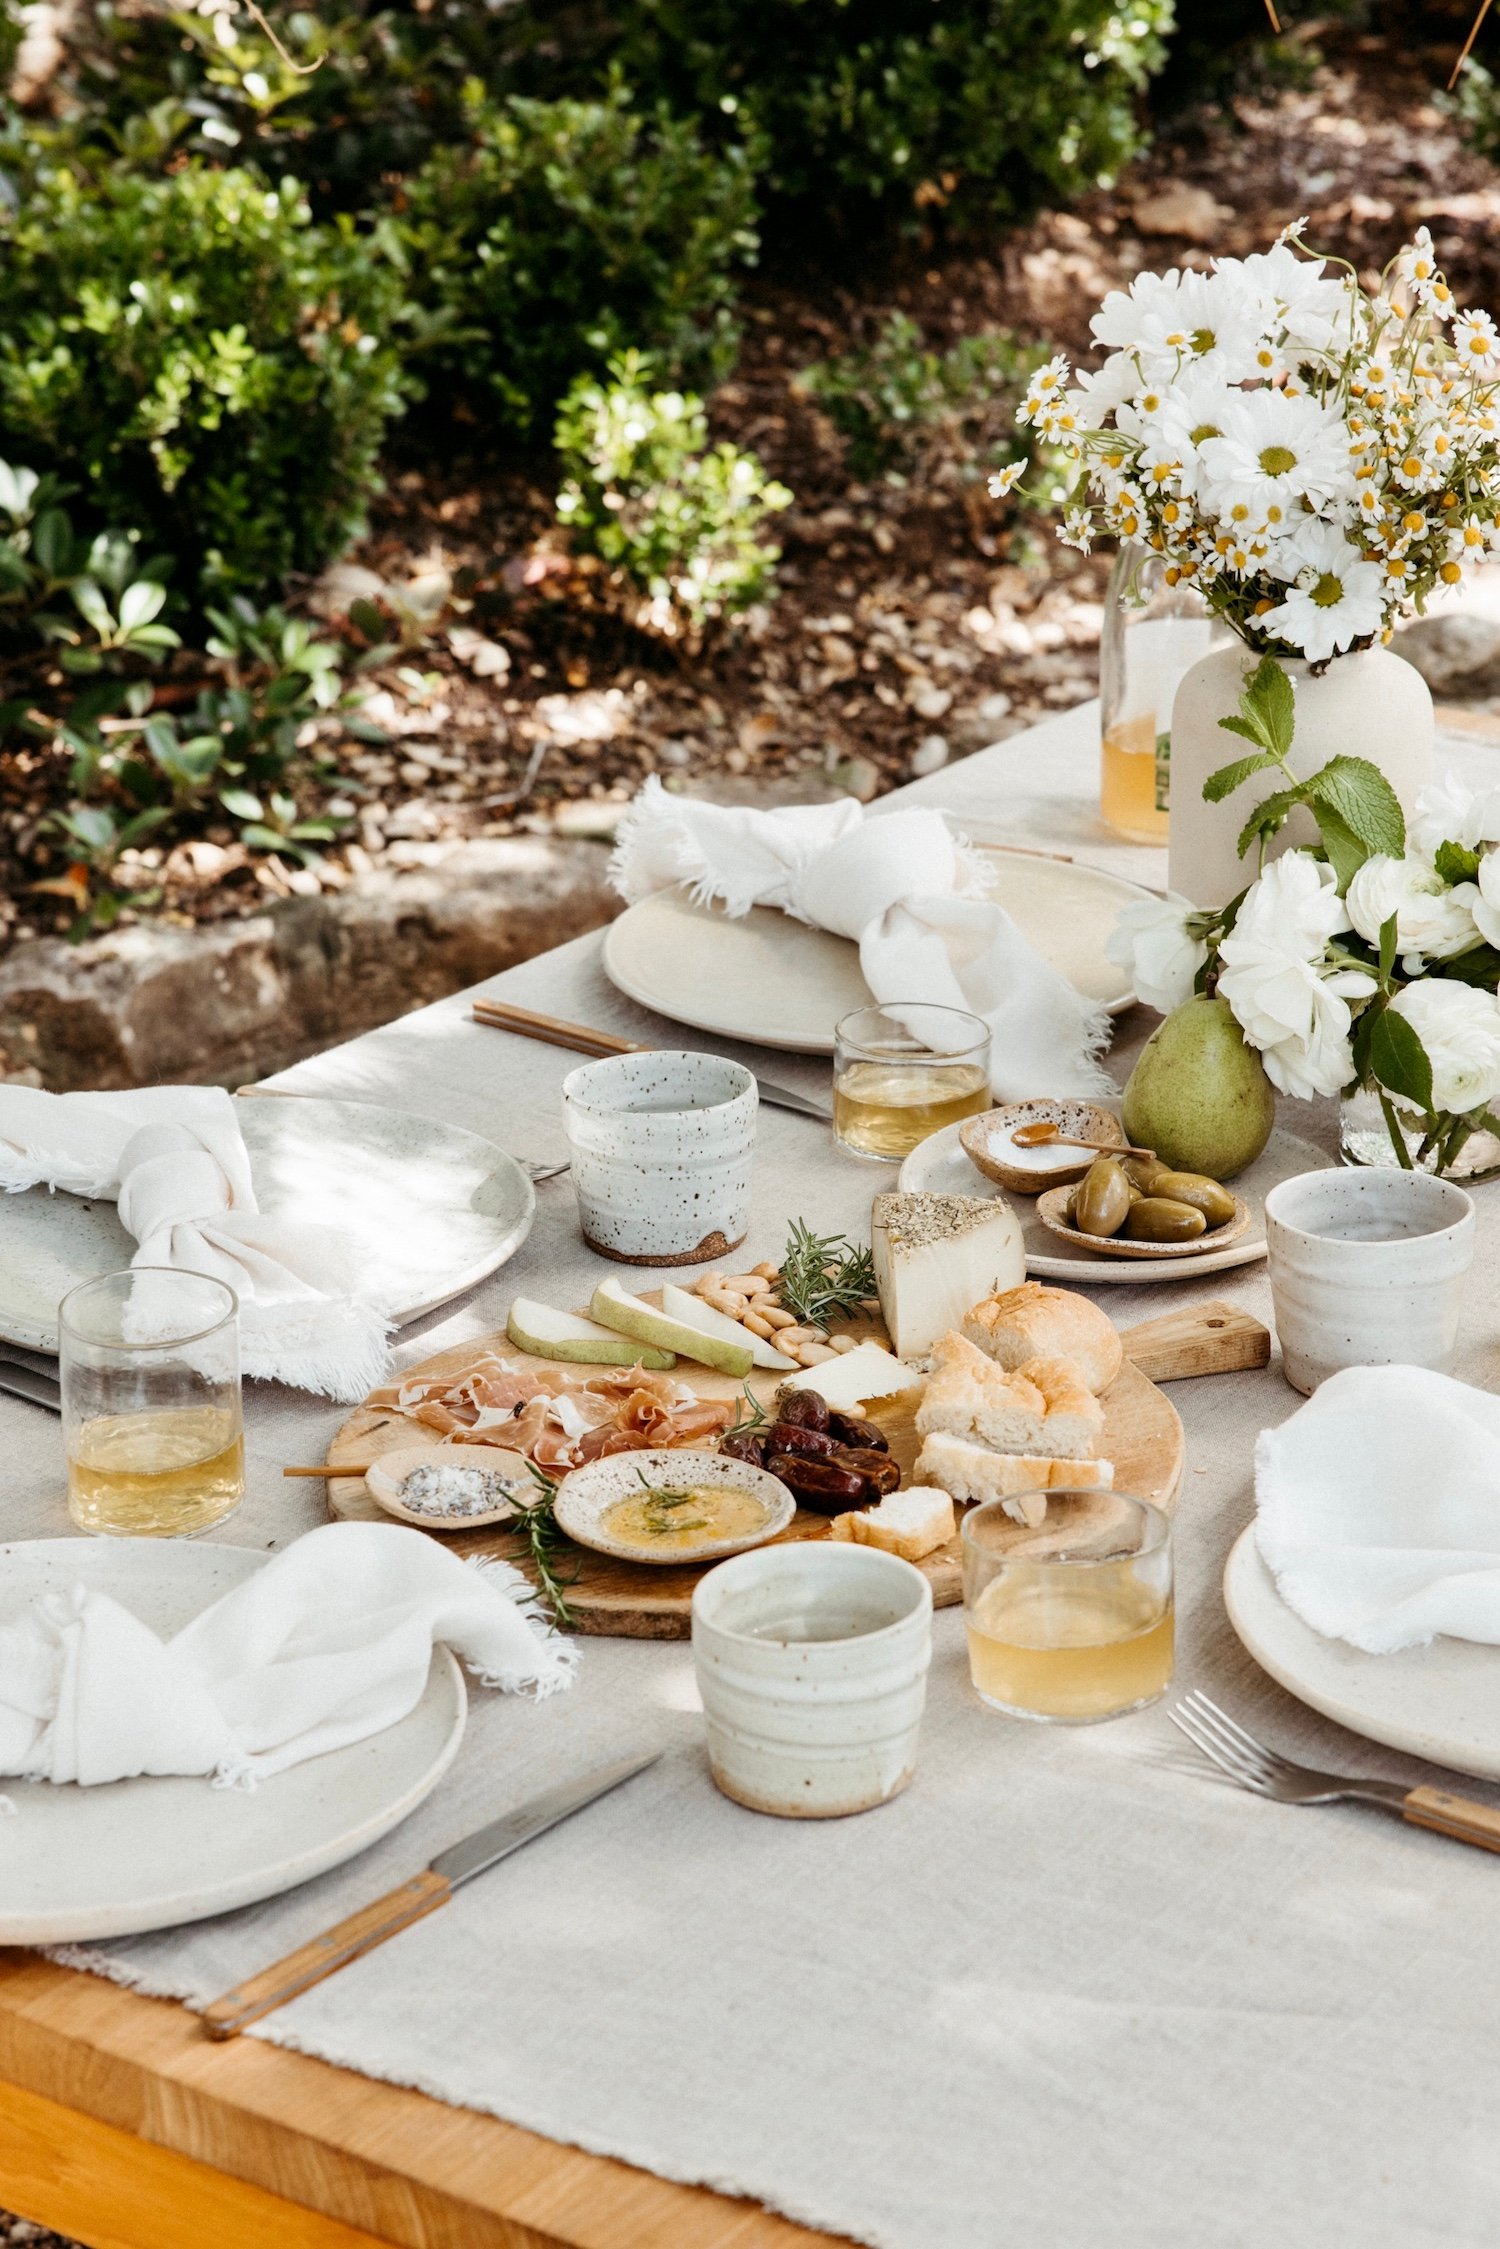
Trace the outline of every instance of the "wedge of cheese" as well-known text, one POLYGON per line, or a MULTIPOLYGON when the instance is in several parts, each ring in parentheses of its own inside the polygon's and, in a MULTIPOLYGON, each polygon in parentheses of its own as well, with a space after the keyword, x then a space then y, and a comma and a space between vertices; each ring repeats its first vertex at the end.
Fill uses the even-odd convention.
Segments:
POLYGON ((924 1358, 941 1336, 962 1326, 968 1311, 982 1300, 1018 1286, 1025 1278, 1025 1254, 1019 1222, 1007 1201, 950 1194, 885 1192, 875 1195, 872 1211, 871 1243, 882 1315, 894 1350, 903 1358, 924 1358))
POLYGON ((921 1387, 922 1374, 873 1342, 864 1342, 848 1353, 820 1362, 779 1385, 778 1400, 797 1390, 817 1390, 833 1410, 856 1413, 861 1405, 892 1397, 921 1387))

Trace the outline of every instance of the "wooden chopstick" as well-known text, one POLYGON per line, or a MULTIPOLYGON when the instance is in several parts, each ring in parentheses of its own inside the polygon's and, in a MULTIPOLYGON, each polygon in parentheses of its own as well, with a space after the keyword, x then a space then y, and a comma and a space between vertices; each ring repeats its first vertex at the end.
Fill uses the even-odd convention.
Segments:
POLYGON ((481 997, 473 1002, 473 1016, 476 1021, 571 1050, 597 1056, 644 1052, 650 1050, 611 1034, 523 1008, 507 1002, 481 997))
POLYGON ((347 1465, 327 1463, 319 1465, 303 1465, 285 1466, 282 1471, 284 1478, 312 1478, 329 1479, 346 1477, 355 1478, 366 1475, 373 1464, 347 1465))

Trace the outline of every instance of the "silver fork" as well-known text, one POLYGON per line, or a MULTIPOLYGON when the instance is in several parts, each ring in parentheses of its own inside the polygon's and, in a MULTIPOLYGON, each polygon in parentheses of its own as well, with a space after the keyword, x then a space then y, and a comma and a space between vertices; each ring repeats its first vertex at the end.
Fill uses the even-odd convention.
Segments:
POLYGON ((1395 1783, 1347 1777, 1299 1765, 1264 1747, 1199 1690, 1192 1690, 1165 1713, 1201 1754, 1238 1785, 1277 1802, 1296 1805, 1319 1804, 1348 1800, 1371 1804, 1415 1824, 1500 1853, 1500 1810, 1445 1790, 1424 1786, 1409 1790, 1395 1783))

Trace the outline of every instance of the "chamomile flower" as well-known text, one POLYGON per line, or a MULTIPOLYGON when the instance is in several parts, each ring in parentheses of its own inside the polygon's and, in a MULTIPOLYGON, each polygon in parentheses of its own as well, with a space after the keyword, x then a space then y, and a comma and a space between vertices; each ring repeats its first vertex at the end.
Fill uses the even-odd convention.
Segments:
POLYGON ((1261 620, 1262 625, 1313 662, 1321 662, 1348 649, 1354 641, 1378 633, 1384 618, 1381 568, 1363 558, 1358 547, 1331 526, 1310 524, 1298 540, 1302 566, 1284 601, 1261 620))
POLYGON ((991 474, 988 479, 988 490, 992 498, 999 499, 1009 494, 1025 472, 1027 461, 1023 458, 1008 464, 1000 470, 991 474))

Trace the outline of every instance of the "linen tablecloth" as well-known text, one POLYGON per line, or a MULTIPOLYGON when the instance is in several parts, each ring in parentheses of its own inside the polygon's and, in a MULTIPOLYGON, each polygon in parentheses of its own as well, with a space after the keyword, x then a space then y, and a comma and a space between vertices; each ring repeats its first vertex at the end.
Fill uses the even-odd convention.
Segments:
MULTIPOLYGON (((436 1850, 535 1788, 650 1741, 666 1751, 657 1770, 462 1890, 446 1909, 269 2019, 259 2035, 679 2178, 732 2190, 880 2249, 1314 2249, 1353 2241, 1411 2249, 1493 2242, 1500 2171, 1500 2033, 1492 1998, 1500 1869, 1492 1858, 1356 1809, 1283 1810, 1200 1776, 1160 1710, 1088 1730, 1029 1726, 984 1712, 967 1691, 961 1617, 941 1612, 918 1773, 904 1798, 843 1823, 777 1823, 734 1807, 708 1781, 688 1647, 588 1639, 574 1692, 536 1707, 475 1695, 461 1760, 427 1806, 370 1854, 290 1895, 219 1921, 89 1950, 87 1964, 150 1991, 203 2001, 421 1867, 436 1850)), ((1397 1779, 1434 1776, 1307 1713, 1256 1670, 1230 1631, 1217 1588, 1226 1553, 1250 1515, 1253 1438, 1298 1403, 1274 1367, 1175 1386, 1190 1462, 1177 1516, 1180 1672, 1290 1752, 1397 1779)), ((382 1102, 467 1124, 532 1160, 564 1154, 557 1091, 573 1057, 470 1024, 460 996, 285 1073, 286 1088, 382 1102)), ((1109 841, 1093 818, 1096 719, 1086 708, 935 777, 908 794, 1008 821, 1017 836, 1160 882, 1162 855, 1109 841)), ((778 1251, 791 1213, 856 1230, 886 1172, 835 1153, 825 1126, 762 1111, 750 1261, 778 1251)), ((582 1303, 596 1274, 565 1179, 539 1189, 539 1223, 517 1259, 471 1298, 403 1336, 402 1364, 497 1327, 515 1291, 582 1303)), ((320 1458, 340 1411, 257 1385, 247 1400, 251 1496, 220 1535, 245 1546, 281 1545, 320 1514, 322 1487, 282 1483, 281 1463, 320 1458)), ((509 999, 662 1043, 698 1044, 613 993, 589 936, 493 981, 509 999)), ((67 1531, 56 1423, 1 1399, 0 1535, 53 1536, 67 1531)), ((1500 1377, 1500 1187, 1481 1192, 1481 1235, 1460 1374, 1486 1384, 1500 1377)), ((1097 1292, 1122 1325, 1191 1300, 1189 1290, 1126 1286, 1097 1292)), ((1202 1284, 1269 1319, 1263 1265, 1202 1284)), ((827 1066, 735 1048, 787 1080, 818 1087, 827 1066)), ((1284 1105, 1283 1122, 1332 1146, 1332 1112, 1284 1105)), ((1151 1026, 1127 1019, 1117 1063, 1151 1026)))

